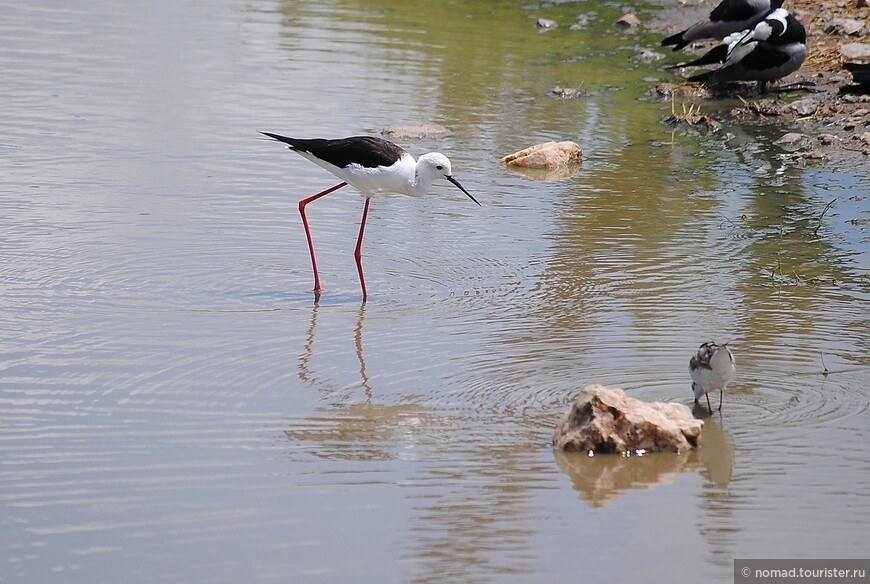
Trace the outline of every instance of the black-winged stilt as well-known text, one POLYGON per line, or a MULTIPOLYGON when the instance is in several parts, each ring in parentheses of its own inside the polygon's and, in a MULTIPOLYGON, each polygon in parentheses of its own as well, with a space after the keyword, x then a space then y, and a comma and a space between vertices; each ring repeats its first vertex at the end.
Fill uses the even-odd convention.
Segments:
POLYGON ((363 300, 367 299, 367 294, 361 261, 361 250, 365 225, 371 197, 383 193, 394 193, 412 196, 423 196, 428 192, 434 180, 443 177, 455 185, 475 203, 481 205, 452 175, 451 163, 447 157, 440 153, 423 154, 417 161, 396 144, 377 137, 359 136, 337 139, 298 139, 265 132, 260 133, 286 144, 288 148, 340 178, 343 182, 299 201, 299 208, 310 252, 314 276, 314 293, 318 299, 321 289, 312 237, 305 211, 306 205, 348 184, 352 185, 366 197, 354 255, 358 271, 363 300))
POLYGON ((689 372, 693 381, 692 386, 696 405, 702 396, 706 396, 710 413, 712 415, 712 409, 709 398, 708 392, 718 389, 720 393, 719 411, 721 412, 724 389, 735 373, 735 361, 732 354, 725 344, 719 345, 714 342, 705 342, 699 348, 696 354, 691 357, 689 364, 689 372))
POLYGON ((702 20, 685 30, 666 38, 661 42, 662 46, 674 45, 673 51, 676 51, 695 41, 714 39, 722 39, 730 34, 752 28, 772 11, 782 7, 783 0, 723 0, 709 15, 708 19, 702 20))
POLYGON ((798 70, 806 57, 807 51, 805 29, 798 20, 784 9, 780 8, 771 13, 752 30, 730 35, 725 39, 725 43, 717 46, 698 59, 670 68, 707 65, 721 63, 719 68, 689 77, 687 81, 718 83, 733 81, 757 81, 759 92, 764 93, 769 82, 778 80, 798 70))

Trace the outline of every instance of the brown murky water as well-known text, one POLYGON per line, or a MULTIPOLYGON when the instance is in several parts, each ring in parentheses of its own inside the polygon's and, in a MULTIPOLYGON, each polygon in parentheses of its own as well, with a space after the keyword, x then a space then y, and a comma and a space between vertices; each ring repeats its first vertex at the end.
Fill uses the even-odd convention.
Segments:
POLYGON ((645 97, 646 87, 669 74, 632 58, 658 37, 615 30, 613 5, 331 0, 327 2, 5 2, 0 21, 0 243, 0 329, 0 582, 400 582, 621 581, 730 582, 734 557, 866 557, 870 417, 868 185, 865 169, 799 165, 773 144, 784 128, 747 125, 709 136, 679 133, 660 123, 671 107, 645 97), (370 301, 361 305, 351 253, 363 200, 346 188, 310 208, 325 290, 320 304, 312 303, 310 266, 295 201, 335 182, 330 174, 259 138, 256 131, 332 137, 435 121, 453 131, 445 138, 405 144, 415 155, 437 149, 451 156, 456 176, 484 205, 480 209, 446 183, 425 199, 385 198, 372 204, 364 254, 370 301), (693 350, 705 339, 731 342, 740 368, 721 417, 707 423, 701 451, 626 459, 555 454, 548 445, 552 424, 578 390, 591 381, 620 386, 640 398, 692 402, 686 365, 693 350), (588 153, 576 175, 547 184, 510 173, 495 162, 500 155, 549 139, 575 139, 588 153), (547 94, 554 85, 583 88, 583 97, 561 100, 547 94), (533 26, 539 15, 562 23, 542 35, 533 26), (568 30, 578 13, 592 16, 585 31, 568 30))

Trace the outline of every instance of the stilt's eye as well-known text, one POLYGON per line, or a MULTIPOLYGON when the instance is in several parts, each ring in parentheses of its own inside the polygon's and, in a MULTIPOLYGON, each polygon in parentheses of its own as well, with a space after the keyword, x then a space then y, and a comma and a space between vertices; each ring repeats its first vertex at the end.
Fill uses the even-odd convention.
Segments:
POLYGON ((443 166, 441 165, 437 165, 436 168, 438 170, 443 170, 443 166))

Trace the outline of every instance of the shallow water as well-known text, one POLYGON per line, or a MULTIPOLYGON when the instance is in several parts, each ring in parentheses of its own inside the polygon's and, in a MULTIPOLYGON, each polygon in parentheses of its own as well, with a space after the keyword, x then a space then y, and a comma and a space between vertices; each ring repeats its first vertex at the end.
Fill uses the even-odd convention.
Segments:
MULTIPOLYGON (((638 47, 655 46, 657 35, 612 29, 620 10, 609 4, 330 2, 5 3, 0 28, 3 82, 0 133, 2 336, 0 343, 0 582, 540 581, 569 579, 731 582, 734 557, 860 557, 866 554, 870 358, 867 173, 836 161, 802 166, 772 143, 786 127, 748 124, 705 136, 662 125, 672 106, 646 96, 646 89, 669 73, 632 59, 638 47), (708 339, 732 343, 740 378, 728 389, 723 415, 707 422, 701 451, 639 458, 585 457, 553 452, 548 443, 555 420, 585 384, 619 385, 638 398, 692 403, 686 361, 708 339), (363 199, 346 188, 309 207, 325 292, 314 304, 309 260, 295 201, 335 182, 326 172, 258 136, 257 131, 333 137, 427 122, 444 124, 450 136, 403 144, 415 155, 434 149, 450 155, 456 176, 484 207, 480 209, 446 183, 424 199, 393 197, 373 201, 363 254, 370 299, 362 305, 351 252, 363 199), (495 161, 506 153, 547 139, 574 139, 587 153, 576 175, 542 183, 508 171, 495 161), (554 85, 582 88, 583 97, 562 100, 547 94, 554 85), (541 34, 533 25, 538 16, 559 20, 560 28, 541 34), (585 31, 567 29, 583 13, 592 15, 585 31)), ((711 113, 733 106, 725 101, 703 105, 711 113)))

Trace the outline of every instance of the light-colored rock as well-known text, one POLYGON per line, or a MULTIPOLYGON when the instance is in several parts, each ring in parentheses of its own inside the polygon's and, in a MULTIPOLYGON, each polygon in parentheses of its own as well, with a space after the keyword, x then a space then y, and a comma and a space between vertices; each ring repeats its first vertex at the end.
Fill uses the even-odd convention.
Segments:
POLYGON ((538 18, 536 21, 536 27, 542 30, 550 30, 554 29, 558 27, 558 23, 552 20, 543 18, 538 18))
POLYGON ((818 142, 823 145, 834 145, 840 143, 841 139, 837 136, 832 134, 826 134, 820 134, 817 138, 818 142))
POLYGON ((595 384, 583 389, 570 409, 558 421, 553 438, 553 444, 556 448, 572 451, 610 453, 656 452, 665 450, 676 451, 696 447, 700 444, 703 421, 694 418, 691 411, 687 406, 678 403, 646 402, 626 396, 624 390, 595 384))
POLYGON ((582 91, 581 87, 571 88, 567 88, 559 86, 555 86, 549 90, 550 95, 551 95, 565 99, 569 99, 577 97, 584 95, 582 91))
POLYGON ((650 50, 645 48, 640 50, 636 53, 635 58, 639 61, 646 63, 651 63, 659 61, 666 58, 665 54, 650 50))
POLYGON ((816 110, 818 106, 816 99, 808 97, 794 101, 787 105, 785 109, 796 114, 797 115, 803 117, 812 115, 816 110))
POLYGON ((412 126, 396 126, 384 128, 382 134, 397 140, 417 140, 432 137, 438 137, 446 135, 450 133, 448 129, 438 124, 424 124, 412 126))
POLYGON ((809 145, 809 140, 807 136, 800 133, 790 132, 785 134, 773 143, 787 150, 793 151, 809 145))
POLYGON ((824 27, 824 32, 830 34, 852 36, 858 36, 864 31, 864 23, 859 20, 847 18, 834 18, 824 27))
POLYGON ((538 144, 502 158, 500 162, 510 165, 531 168, 552 168, 567 164, 580 158, 584 152, 576 143, 568 141, 558 142, 553 141, 545 143, 538 144))
POLYGON ((639 27, 641 23, 637 16, 632 13, 627 13, 617 20, 615 24, 620 27, 625 28, 634 29, 639 27))
POLYGON ((853 60, 870 59, 870 43, 843 43, 838 46, 838 52, 849 60, 853 60))

